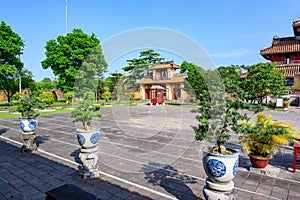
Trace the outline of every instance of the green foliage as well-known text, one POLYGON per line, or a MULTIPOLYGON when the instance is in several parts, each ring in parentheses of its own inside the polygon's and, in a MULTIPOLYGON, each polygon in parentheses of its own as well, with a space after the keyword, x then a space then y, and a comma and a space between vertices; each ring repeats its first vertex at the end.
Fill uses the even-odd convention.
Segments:
POLYGON ((275 71, 274 68, 276 64, 277 63, 258 63, 247 68, 248 72, 246 79, 242 82, 242 87, 246 93, 246 97, 248 100, 252 100, 252 102, 257 101, 260 105, 263 101, 263 100, 267 95, 276 96, 286 93, 287 89, 284 85, 286 81, 283 71, 275 71))
POLYGON ((70 105, 72 102, 74 95, 74 93, 69 91, 70 92, 64 93, 64 98, 68 101, 66 102, 70 105))
POLYGON ((248 115, 239 113, 237 109, 254 109, 259 112, 262 108, 255 105, 248 104, 242 100, 242 93, 239 88, 234 89, 233 83, 235 85, 238 81, 237 77, 232 73, 235 71, 235 67, 224 67, 214 70, 206 70, 191 63, 183 62, 182 65, 182 72, 188 69, 188 77, 187 79, 188 83, 195 93, 196 98, 199 101, 198 108, 194 111, 200 113, 197 117, 198 121, 198 126, 193 127, 195 134, 196 140, 204 140, 216 142, 216 145, 214 151, 222 154, 226 153, 226 149, 224 146, 229 140, 231 136, 231 132, 233 131, 237 133, 241 131, 242 125, 238 122, 244 119, 248 119, 248 115), (241 93, 236 94, 238 90, 241 93))
POLYGON ((130 93, 130 100, 132 103, 135 99, 135 93, 130 93))
POLYGON ((16 92, 13 96, 12 94, 11 100, 14 101, 19 101, 22 94, 18 92, 16 92))
POLYGON ((300 139, 300 132, 298 128, 291 124, 284 122, 277 122, 273 121, 271 115, 266 116, 265 114, 258 114, 256 119, 256 123, 253 123, 250 121, 243 120, 242 123, 243 128, 241 132, 244 134, 238 138, 243 144, 246 151, 253 156, 267 158, 272 153, 276 154, 277 149, 282 145, 287 145, 295 139, 300 139))
POLYGON ((102 116, 98 114, 96 115, 93 113, 97 111, 102 107, 98 106, 96 106, 95 107, 93 98, 91 98, 93 94, 89 93, 85 93, 83 98, 84 99, 79 102, 77 107, 72 110, 72 117, 74 118, 74 122, 80 121, 81 123, 82 121, 83 128, 86 130, 90 130, 91 128, 91 124, 93 120, 93 117, 100 117, 102 116))
POLYGON ((102 98, 106 100, 104 101, 107 102, 112 98, 112 93, 109 91, 107 91, 103 93, 102 98))
POLYGON ((52 106, 55 101, 54 97, 53 96, 52 92, 45 92, 39 95, 39 96, 42 101, 46 106, 47 107, 48 107, 52 106))
POLYGON ((38 82, 36 82, 36 89, 39 90, 43 91, 44 90, 51 90, 55 89, 55 85, 50 78, 44 78, 42 81, 38 82))
POLYGON ((44 108, 44 104, 42 102, 39 98, 32 95, 31 91, 26 89, 25 91, 24 89, 24 94, 20 99, 17 104, 17 106, 16 111, 21 113, 22 118, 27 119, 32 119, 38 117, 40 113, 39 112, 38 110, 35 110, 35 108, 44 108))
POLYGON ((44 69, 51 68, 54 74, 58 77, 57 82, 58 80, 57 87, 63 91, 63 92, 75 90, 76 95, 82 95, 87 90, 86 88, 90 89, 94 88, 94 80, 94 76, 102 77, 103 73, 107 71, 107 64, 105 61, 100 44, 100 42, 94 34, 90 36, 86 34, 80 29, 75 29, 70 33, 65 36, 58 36, 56 40, 52 39, 47 42, 45 47, 46 51, 46 59, 42 61, 42 66, 44 69), (80 82, 76 89, 74 87, 75 78, 76 82, 80 82), (81 91, 80 87, 83 87, 81 91))
MULTIPOLYGON (((20 36, 11 29, 12 28, 2 21, 0 25, 0 90, 4 90, 4 92, 8 99, 8 102, 10 102, 10 99, 13 94, 18 91, 19 76, 20 74, 25 81, 25 77, 22 76, 27 73, 23 68, 23 64, 20 60, 20 56, 22 52, 25 45, 20 36)), ((27 86, 24 81, 23 87, 27 86)))
POLYGON ((126 77, 126 83, 130 89, 134 89, 132 90, 138 89, 138 84, 137 86, 136 81, 141 79, 148 74, 149 74, 149 67, 159 61, 163 60, 159 53, 158 53, 153 50, 146 50, 140 52, 140 56, 138 58, 130 59, 132 60, 127 60, 128 65, 122 68, 125 72, 129 72, 130 75, 126 77))
POLYGON ((117 72, 110 74, 110 76, 108 76, 105 80, 105 86, 108 87, 109 91, 112 93, 114 92, 115 88, 120 81, 121 80, 123 79, 123 75, 120 73, 117 72))

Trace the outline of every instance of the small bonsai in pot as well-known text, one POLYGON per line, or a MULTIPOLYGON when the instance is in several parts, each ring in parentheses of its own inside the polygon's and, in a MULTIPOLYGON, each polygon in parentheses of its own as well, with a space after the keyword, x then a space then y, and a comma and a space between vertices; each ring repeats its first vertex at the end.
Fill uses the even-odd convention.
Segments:
POLYGON ((296 139, 300 139, 300 132, 298 128, 291 124, 286 122, 276 122, 273 120, 271 115, 266 115, 261 113, 256 116, 256 122, 254 123, 248 120, 243 120, 242 123, 243 128, 241 132, 244 133, 239 138, 250 158, 250 161, 253 167, 259 168, 263 168, 267 166, 272 154, 276 154, 277 151, 280 145, 288 145, 296 139))
POLYGON ((100 117, 103 115, 99 114, 95 114, 96 111, 100 110, 101 107, 94 104, 94 100, 90 97, 94 94, 89 93, 85 93, 82 100, 78 103, 77 107, 73 109, 72 114, 73 119, 74 117, 74 122, 81 122, 82 124, 82 128, 78 128, 77 131, 77 138, 80 145, 84 148, 89 148, 93 147, 98 143, 100 135, 100 132, 98 128, 90 126, 93 121, 93 117, 100 117))
POLYGON ((37 97, 32 95, 31 91, 28 89, 26 89, 21 97, 17 103, 16 111, 21 113, 21 117, 20 126, 23 131, 24 132, 28 132, 33 131, 37 128, 38 122, 37 118, 40 114, 38 110, 37 111, 38 108, 43 109, 44 105, 41 100, 37 97))

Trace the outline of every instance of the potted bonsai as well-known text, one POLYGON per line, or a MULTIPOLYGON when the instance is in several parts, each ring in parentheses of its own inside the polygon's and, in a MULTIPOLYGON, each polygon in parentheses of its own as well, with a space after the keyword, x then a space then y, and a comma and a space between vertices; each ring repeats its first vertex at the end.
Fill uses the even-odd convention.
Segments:
POLYGON ((38 123, 38 119, 37 118, 40 114, 38 110, 35 109, 39 108, 43 109, 44 105, 41 100, 37 97, 33 96, 30 90, 26 89, 21 97, 17 103, 16 111, 21 113, 20 124, 20 126, 23 132, 30 132, 34 131, 37 127, 38 123))
POLYGON ((93 117, 101 117, 101 114, 95 114, 96 111, 100 110, 100 106, 96 106, 94 103, 94 100, 92 100, 91 95, 94 95, 90 93, 85 93, 82 100, 80 101, 79 102, 77 107, 72 110, 72 117, 74 118, 74 122, 81 122, 82 126, 81 128, 77 128, 77 137, 78 141, 82 148, 86 149, 95 147, 99 141, 100 136, 100 132, 98 128, 90 126, 93 121, 93 117))
MULTIPOLYGON (((202 114, 198 118, 199 122, 197 127, 194 127, 196 135, 196 140, 203 140, 216 143, 212 147, 204 148, 202 162, 203 160, 203 166, 207 175, 213 182, 220 183, 229 183, 234 177, 237 171, 239 163, 239 150, 225 147, 225 145, 229 140, 233 131, 237 133, 241 130, 241 124, 237 123, 241 120, 248 118, 246 114, 240 114, 237 110, 243 105, 236 101, 227 101, 227 103, 225 99, 222 101, 215 98, 209 101, 200 103, 198 107, 199 108, 198 112, 202 114)), ((216 95, 222 95, 221 93, 216 95)), ((219 93, 215 91, 213 92, 219 93)))
POLYGON ((288 145, 296 139, 300 139, 299 129, 293 125, 289 123, 283 122, 276 122, 273 120, 271 115, 266 115, 261 113, 257 115, 255 123, 243 119, 242 124, 243 128, 241 132, 244 133, 239 138, 250 158, 250 161, 253 167, 260 168, 264 168, 267 166, 272 154, 276 154, 277 151, 280 145, 288 145))
POLYGON ((41 100, 37 97, 33 96, 30 90, 26 89, 21 97, 17 103, 16 111, 21 113, 20 124, 20 126, 22 130, 23 146, 21 147, 21 151, 22 153, 26 152, 30 152, 35 151, 37 147, 35 143, 36 133, 36 129, 38 125, 38 120, 37 118, 40 114, 38 110, 35 109, 40 108, 44 108, 44 105, 41 100))
POLYGON ((199 102, 197 110, 194 110, 199 114, 197 117, 198 125, 193 127, 196 140, 213 142, 212 146, 203 148, 202 164, 206 173, 209 178, 206 182, 207 188, 204 188, 204 195, 213 199, 217 199, 220 197, 217 191, 228 193, 234 188, 233 178, 235 177, 239 164, 239 150, 231 148, 226 145, 230 139, 232 133, 239 133, 243 127, 240 122, 244 119, 248 119, 248 115, 240 113, 238 109, 251 109, 256 112, 257 112, 263 109, 261 105, 253 105, 244 101, 244 97, 245 93, 238 87, 238 83, 233 81, 223 86, 223 82, 220 78, 217 70, 212 71, 198 70, 189 70, 188 79, 192 87, 199 102))

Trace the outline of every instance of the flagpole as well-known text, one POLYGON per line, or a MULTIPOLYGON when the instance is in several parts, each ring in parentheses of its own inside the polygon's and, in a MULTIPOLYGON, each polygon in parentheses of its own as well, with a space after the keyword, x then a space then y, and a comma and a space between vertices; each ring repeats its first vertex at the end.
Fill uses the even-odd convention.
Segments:
POLYGON ((65 17, 66 21, 66 35, 68 32, 68 1, 66 0, 65 6, 66 12, 65 11, 66 15, 65 17))

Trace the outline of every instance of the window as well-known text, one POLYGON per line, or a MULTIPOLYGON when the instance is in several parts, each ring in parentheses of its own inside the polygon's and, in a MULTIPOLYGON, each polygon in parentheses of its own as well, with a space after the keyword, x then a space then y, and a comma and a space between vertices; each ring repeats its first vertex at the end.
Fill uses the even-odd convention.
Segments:
POLYGON ((167 74, 166 70, 163 70, 162 73, 162 79, 167 79, 167 74))

